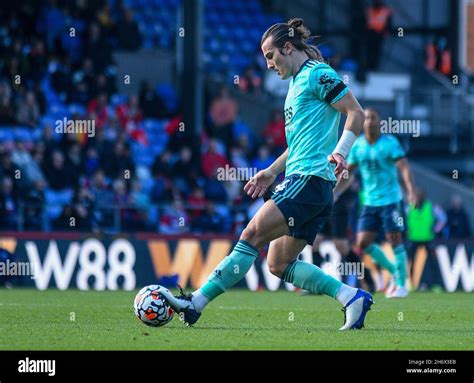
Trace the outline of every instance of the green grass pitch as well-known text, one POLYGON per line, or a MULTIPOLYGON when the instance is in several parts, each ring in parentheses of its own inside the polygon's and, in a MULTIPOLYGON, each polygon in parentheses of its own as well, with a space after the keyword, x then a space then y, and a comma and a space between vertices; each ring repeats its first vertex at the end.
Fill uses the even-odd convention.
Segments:
POLYGON ((472 329, 474 314, 473 295, 468 293, 412 293, 407 299, 389 300, 378 294, 374 295, 375 303, 366 320, 366 328, 359 331, 339 332, 338 328, 342 325, 343 317, 339 303, 332 299, 322 296, 300 296, 296 293, 283 291, 273 292, 233 290, 220 297, 210 304, 195 327, 186 328, 176 316, 170 324, 161 328, 151 328, 140 323, 133 314, 132 303, 136 292, 104 292, 71 290, 65 291, 51 290, 41 291, 26 289, 1 290, 0 295, 0 350, 166 350, 170 349, 193 350, 201 349, 258 350, 431 350, 439 349, 456 350, 474 349, 474 333, 472 329))

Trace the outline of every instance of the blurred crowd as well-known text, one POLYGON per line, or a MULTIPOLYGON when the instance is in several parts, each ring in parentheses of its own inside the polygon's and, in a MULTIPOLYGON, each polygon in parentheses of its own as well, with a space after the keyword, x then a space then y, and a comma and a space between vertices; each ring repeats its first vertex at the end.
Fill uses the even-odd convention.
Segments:
MULTIPOLYGON (((226 169, 250 169, 252 175, 270 165, 286 148, 284 118, 281 110, 276 109, 258 137, 239 117, 238 104, 228 87, 224 86, 206 91, 206 119, 197 146, 193 138, 182 133, 179 103, 175 108, 169 105, 169 98, 157 91, 155 84, 143 83, 138 93, 123 97, 117 97, 115 64, 112 53, 116 50, 137 50, 141 44, 141 37, 131 10, 117 0, 112 8, 108 1, 76 2, 51 0, 42 5, 34 1, 23 1, 21 5, 1 7, 0 13, 0 131, 7 126, 20 125, 32 131, 28 136, 0 140, 0 230, 149 231, 171 234, 186 233, 239 233, 261 201, 253 202, 241 192, 246 179, 222 171, 226 169), (144 127, 147 121, 159 121, 160 133, 165 136, 164 144, 146 167, 134 147, 148 148, 156 144, 144 127), (62 119, 63 112, 68 112, 72 121, 95 121, 95 131, 93 137, 83 133, 58 133, 54 123, 62 119), (74 31, 64 26, 74 25, 74 31)), ((438 232, 446 238, 468 236, 465 213, 459 203, 439 216, 438 232)), ((239 87, 242 92, 262 93, 262 73, 264 69, 261 54, 256 52, 255 67, 248 68, 240 79, 239 87)))
POLYGON ((230 166, 259 170, 269 165, 284 149, 284 124, 281 112, 275 113, 262 137, 255 137, 248 126, 238 120, 238 105, 225 86, 207 95, 208 112, 198 154, 192 149, 196 144, 181 136, 179 108, 168 110, 166 101, 151 84, 143 83, 139 92, 114 104, 110 101, 115 95, 115 66, 112 53, 116 49, 134 50, 140 46, 140 37, 134 24, 132 12, 118 2, 113 9, 107 2, 97 1, 81 9, 80 2, 49 1, 44 7, 28 1, 18 7, 4 7, 0 13, 2 25, 0 32, 0 124, 28 126, 34 135, 0 140, 0 229, 5 230, 148 230, 166 233, 197 232, 229 233, 243 225, 248 218, 245 206, 249 203, 240 192, 245 180, 226 176, 221 181, 216 178, 217 170, 230 166), (166 145, 146 169, 132 151, 134 145, 151 146, 142 124, 148 119, 157 119, 163 122, 166 145), (95 121, 95 134, 58 133, 55 127, 63 109, 51 119, 44 119, 52 107, 51 103, 56 103, 67 112, 75 105, 70 119, 74 121, 95 121), (74 25, 76 30, 72 31, 64 25, 74 25))

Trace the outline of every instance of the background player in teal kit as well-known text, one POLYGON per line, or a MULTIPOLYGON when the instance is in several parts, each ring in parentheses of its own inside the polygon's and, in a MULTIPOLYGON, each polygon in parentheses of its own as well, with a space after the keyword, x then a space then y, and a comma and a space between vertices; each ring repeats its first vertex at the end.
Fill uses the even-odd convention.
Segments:
MULTIPOLYGON (((373 109, 367 109, 365 113, 364 135, 357 139, 350 152, 347 162, 349 172, 359 167, 362 183, 363 199, 364 203, 358 222, 358 232, 356 242, 357 248, 370 255, 378 265, 388 270, 392 276, 391 282, 386 291, 386 297, 405 297, 409 294, 406 285, 407 267, 406 263, 407 259, 405 248, 403 244, 403 233, 405 229, 405 222, 402 204, 402 192, 399 184, 397 169, 400 171, 410 203, 414 200, 414 189, 411 172, 404 151, 395 137, 390 135, 381 134, 381 122, 379 114, 373 109), (392 246, 395 254, 395 265, 388 259, 378 245, 374 243, 381 227, 385 231, 386 238, 392 246)), ((350 178, 341 179, 334 191, 336 195, 346 188, 350 182, 350 178)))
POLYGON ((301 19, 293 19, 286 23, 275 24, 264 33, 261 42, 261 47, 269 69, 275 70, 282 79, 292 78, 285 103, 285 125, 288 148, 270 167, 257 173, 244 187, 244 191, 253 198, 262 197, 280 173, 286 170, 286 177, 276 188, 271 198, 267 200, 243 231, 238 242, 231 253, 218 265, 205 284, 191 295, 174 297, 167 289, 162 288, 162 292, 186 324, 194 324, 207 304, 242 279, 248 271, 264 245, 270 243, 267 259, 270 271, 284 280, 308 291, 327 295, 337 299, 345 308, 345 322, 341 330, 363 327, 365 315, 373 302, 371 295, 363 290, 353 288, 326 274, 315 265, 296 259, 307 243, 312 244, 318 231, 330 213, 332 205, 332 190, 337 177, 346 167, 345 158, 362 127, 364 115, 360 105, 332 68, 324 63, 319 51, 305 42, 309 36, 309 31, 305 28, 301 19), (341 112, 347 114, 344 132, 338 142, 338 128, 341 112))

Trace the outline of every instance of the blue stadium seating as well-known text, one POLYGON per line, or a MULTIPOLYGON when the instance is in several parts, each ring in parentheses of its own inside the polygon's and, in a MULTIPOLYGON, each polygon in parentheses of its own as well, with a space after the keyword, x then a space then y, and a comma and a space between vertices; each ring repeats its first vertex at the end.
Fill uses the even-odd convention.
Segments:
MULTIPOLYGON (((284 21, 280 15, 270 14, 264 14, 259 0, 247 0, 242 2, 215 0, 205 0, 205 10, 204 15, 205 25, 204 36, 205 34, 203 60, 206 71, 226 75, 233 73, 241 73, 251 64, 255 53, 259 47, 260 38, 264 31, 272 24, 284 21)), ((175 35, 178 27, 177 22, 178 7, 182 4, 182 0, 128 0, 124 3, 134 10, 139 29, 143 37, 143 47, 147 49, 153 48, 172 49, 175 43, 175 35)), ((116 0, 109 0, 110 5, 116 0)))

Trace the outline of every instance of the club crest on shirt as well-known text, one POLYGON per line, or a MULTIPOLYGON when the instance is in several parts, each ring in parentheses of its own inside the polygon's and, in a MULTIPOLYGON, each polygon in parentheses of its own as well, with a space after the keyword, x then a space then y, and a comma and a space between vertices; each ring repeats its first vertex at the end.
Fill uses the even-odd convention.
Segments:
POLYGON ((330 77, 326 74, 322 74, 324 75, 320 76, 319 81, 318 81, 320 85, 324 86, 326 92, 330 92, 335 86, 335 79, 330 77))

